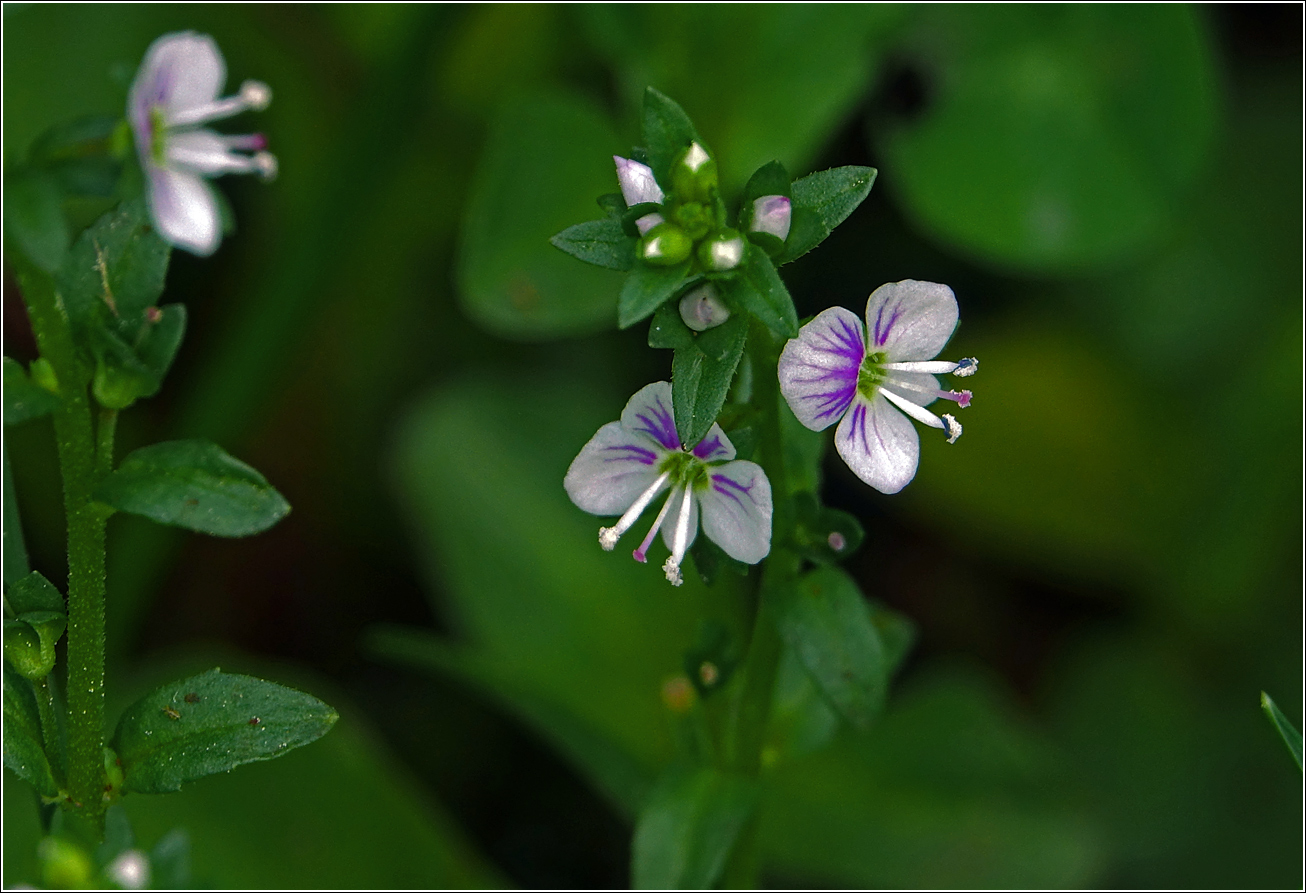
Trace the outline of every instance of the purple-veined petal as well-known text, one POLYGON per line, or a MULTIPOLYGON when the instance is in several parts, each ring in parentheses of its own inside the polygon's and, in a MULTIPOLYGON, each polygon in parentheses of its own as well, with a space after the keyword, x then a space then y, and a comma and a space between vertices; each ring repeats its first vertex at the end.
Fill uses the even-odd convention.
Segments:
POLYGON ((207 35, 190 31, 163 35, 150 46, 134 83, 129 108, 133 111, 133 121, 142 109, 159 106, 163 112, 165 123, 169 123, 193 109, 210 104, 218 97, 226 78, 225 62, 215 42, 207 35))
POLYGON ((883 352, 887 362, 928 360, 936 356, 952 335, 958 320, 958 306, 952 290, 945 285, 912 280, 882 285, 872 293, 868 301, 866 315, 868 349, 873 352, 883 352))
MULTIPOLYGON (((674 553, 675 549, 675 538, 679 523, 679 518, 683 496, 683 490, 677 488, 672 495, 673 502, 661 530, 662 539, 668 550, 674 553)), ((699 524, 700 512, 697 498, 691 495, 690 502, 690 510, 686 526, 686 535, 685 546, 686 551, 692 545, 697 536, 699 524)))
POLYGON ((780 195, 767 195, 755 199, 753 205, 753 217, 750 229, 756 232, 768 233, 777 237, 782 241, 786 239, 790 231, 792 211, 790 198, 780 195))
POLYGON ((769 553, 772 522, 772 495, 769 481, 761 467, 750 461, 738 460, 710 469, 710 486, 699 494, 704 534, 732 557, 749 564, 756 564, 769 553))
POLYGON ((640 435, 633 435, 619 422, 612 422, 603 426, 583 448, 571 464, 564 479, 564 486, 573 503, 586 512, 597 515, 621 515, 658 479, 660 460, 665 454, 652 442, 640 435))
POLYGON ((911 421, 877 392, 871 401, 859 395, 837 429, 835 440, 837 451, 852 471, 863 481, 883 493, 892 494, 901 490, 914 477, 919 459, 919 436, 911 421))
POLYGON ((734 459, 736 455, 735 449, 719 424, 714 423, 701 441, 692 449, 692 453, 701 460, 708 462, 728 461, 734 459))
POLYGON ((920 406, 927 406, 938 398, 940 390, 939 380, 931 374, 894 371, 887 374, 881 386, 888 389, 920 406))
POLYGON ((149 205, 152 217, 161 236, 169 243, 201 256, 211 255, 219 245, 221 238, 221 222, 217 203, 208 183, 197 174, 152 166, 147 166, 149 205))
POLYGON ((859 372, 865 353, 864 333, 861 322, 855 314, 843 307, 833 307, 822 312, 801 329, 797 338, 792 339, 783 347, 778 366, 780 389, 792 411, 802 424, 813 430, 822 430, 837 420, 846 412, 856 393, 859 372))
POLYGON ((664 198, 663 192, 657 183, 650 166, 618 156, 613 157, 622 194, 628 207, 647 202, 661 203, 664 198))
POLYGON ((628 402, 621 415, 621 424, 629 432, 637 432, 650 438, 666 450, 681 450, 681 443, 675 427, 670 383, 664 381, 650 384, 638 391, 628 402))

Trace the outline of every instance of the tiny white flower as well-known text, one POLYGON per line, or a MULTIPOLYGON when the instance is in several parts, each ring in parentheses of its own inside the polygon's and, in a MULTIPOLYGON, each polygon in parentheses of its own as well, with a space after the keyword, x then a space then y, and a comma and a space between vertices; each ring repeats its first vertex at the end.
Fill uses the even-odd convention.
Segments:
POLYGON ((608 551, 662 492, 670 491, 641 545, 632 554, 641 563, 659 530, 671 554, 662 567, 672 585, 682 584, 681 564, 698 531, 700 516, 704 533, 734 559, 754 565, 770 551, 772 504, 770 484, 762 468, 751 461, 735 460, 736 451, 718 424, 714 424, 702 441, 691 449, 683 448, 674 424, 670 383, 660 381, 643 388, 629 400, 619 421, 603 425, 568 468, 563 486, 576 506, 594 515, 621 515, 615 526, 599 529, 599 544, 608 551))
POLYGON ((792 206, 790 198, 780 195, 767 195, 755 199, 753 203, 753 214, 750 231, 771 234, 784 241, 789 234, 792 218, 792 206))
POLYGON ((134 890, 144 889, 149 886, 150 876, 150 866, 148 858, 145 853, 138 849, 132 849, 124 852, 105 868, 105 874, 123 889, 134 890))
POLYGON ((971 376, 978 368, 977 360, 970 358, 955 362, 933 360, 952 335, 958 321, 958 305, 951 289, 941 284, 908 280, 879 287, 868 299, 865 328, 856 314, 839 306, 819 313, 783 349, 777 369, 781 391, 798 420, 811 430, 822 430, 841 418, 836 434, 837 452, 859 478, 884 493, 897 493, 914 477, 919 459, 919 437, 908 417, 945 432, 951 444, 962 434, 962 427, 950 413, 940 417, 924 408, 936 399, 949 399, 965 409, 973 399, 970 391, 943 391, 934 375, 971 376))
POLYGON ((262 110, 271 102, 270 88, 258 81, 244 81, 237 96, 219 97, 226 77, 225 62, 212 37, 192 32, 179 32, 161 36, 149 47, 131 88, 127 112, 142 167, 146 176, 149 207, 156 226, 165 241, 204 257, 214 252, 221 239, 221 221, 217 201, 206 179, 228 173, 256 173, 270 180, 278 166, 262 134, 223 135, 199 126, 249 110, 262 110))
MULTIPOLYGON (((664 193, 657 183, 651 168, 641 163, 615 155, 613 157, 622 194, 628 208, 643 203, 654 203, 661 204, 664 200, 664 193)), ((636 225, 642 235, 665 220, 660 214, 651 213, 636 219, 636 225)))
POLYGON ((688 292, 679 302, 679 311, 684 324, 693 331, 702 332, 720 325, 727 321, 731 314, 729 309, 721 299, 715 287, 710 283, 706 283, 688 292))

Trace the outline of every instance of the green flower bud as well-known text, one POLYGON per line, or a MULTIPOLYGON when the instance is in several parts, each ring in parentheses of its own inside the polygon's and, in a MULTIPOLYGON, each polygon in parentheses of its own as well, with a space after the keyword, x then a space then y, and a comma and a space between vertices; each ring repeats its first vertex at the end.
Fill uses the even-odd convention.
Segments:
POLYGON ((720 230, 703 240, 698 246, 697 257, 705 270, 717 272, 727 271, 738 267, 743 259, 745 248, 744 239, 738 231, 733 229, 720 230))
POLYGON ((66 618, 63 614, 47 611, 34 611, 23 614, 17 620, 6 620, 4 628, 4 646, 5 656, 15 668, 26 678, 33 681, 44 679, 52 670, 56 659, 55 646, 66 628, 66 618))
POLYGON ((140 376, 129 371, 106 365, 103 361, 98 361, 92 384, 92 388, 95 399, 104 408, 115 410, 122 410, 132 405, 140 395, 142 391, 140 376))
POLYGON ((103 800, 107 803, 115 802, 121 795, 125 777, 121 761, 115 751, 106 745, 103 749, 103 756, 106 786, 103 800))
POLYGON ((93 866, 89 854, 71 841, 58 837, 47 837, 42 839, 38 847, 38 857, 41 867, 41 873, 44 886, 51 889, 77 889, 90 887, 93 866))
POLYGON ((38 358, 30 364, 29 371, 33 383, 54 394, 59 394, 59 386, 58 379, 51 364, 44 358, 38 358))
POLYGON ((676 207, 672 213, 671 218, 692 240, 696 241, 704 237, 715 223, 712 213, 709 207, 700 202, 687 202, 676 207))
POLYGON ((638 247, 639 257, 649 264, 660 266, 673 266, 682 262, 688 258, 693 248, 693 242, 683 230, 671 223, 663 223, 650 230, 640 241, 638 247))
POLYGON ((683 202, 710 202, 712 194, 718 185, 718 175, 716 163, 702 146, 694 142, 672 165, 670 177, 673 192, 677 199, 683 202))

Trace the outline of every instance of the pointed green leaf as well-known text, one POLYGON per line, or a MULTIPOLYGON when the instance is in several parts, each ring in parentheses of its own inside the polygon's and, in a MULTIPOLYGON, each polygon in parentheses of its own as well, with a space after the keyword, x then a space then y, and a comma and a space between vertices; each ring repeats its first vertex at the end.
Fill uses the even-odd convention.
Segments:
POLYGON ((126 201, 101 217, 76 240, 56 275, 56 284, 75 329, 85 331, 115 320, 135 321, 157 301, 163 290, 171 249, 154 230, 144 199, 126 201))
POLYGON ((1300 769, 1303 767, 1303 741, 1301 733, 1297 730, 1277 706, 1267 693, 1261 692, 1261 704, 1263 710, 1282 738, 1300 769))
POLYGON ((623 230, 620 220, 610 217, 574 225, 552 237, 550 241, 555 247, 583 261, 608 269, 623 271, 630 270, 635 260, 635 241, 623 230))
POLYGON ((818 245, 863 202, 869 194, 877 175, 876 169, 858 166, 846 166, 813 173, 794 182, 791 189, 792 213, 791 228, 784 251, 777 260, 777 264, 787 263, 805 254, 818 245))
POLYGON ((160 308, 156 318, 136 321, 120 320, 94 332, 93 337, 97 359, 94 393, 99 403, 108 408, 121 409, 131 405, 135 400, 156 395, 178 351, 186 329, 187 315, 184 305, 171 303, 160 308))
POLYGON ((156 522, 218 536, 237 537, 263 532, 290 512, 290 506, 259 472, 207 441, 191 440, 164 442, 136 450, 127 456, 119 467, 101 483, 94 498, 118 510, 144 516, 156 522))
POLYGON ((651 86, 645 92, 642 116, 643 133, 648 155, 648 162, 659 184, 669 184, 668 173, 672 162, 694 142, 701 142, 692 122, 681 107, 674 101, 651 86))
POLYGON ((693 346, 695 333, 685 324, 680 314, 678 304, 674 302, 668 302, 661 305, 654 314, 650 327, 648 341, 649 347, 675 349, 693 346))
POLYGON ((61 614, 65 613, 65 603, 63 597, 55 586, 49 582, 38 572, 33 571, 24 577, 11 584, 6 594, 9 604, 17 615, 33 612, 51 612, 61 614))
MULTIPOLYGON (((750 178, 744 188, 744 205, 749 205, 757 198, 769 195, 780 195, 789 196, 791 191, 791 179, 783 164, 773 160, 759 168, 750 178)), ((747 213, 748 207, 743 210, 747 213)))
POLYGON ((53 411, 59 405, 59 397, 32 381, 20 363, 9 357, 3 357, 3 418, 5 426, 18 424, 41 416, 53 411))
POLYGON ((61 208, 62 195, 54 178, 43 172, 28 171, 5 178, 3 206, 4 229, 28 258, 39 268, 49 273, 58 269, 66 257, 71 236, 68 223, 61 208))
POLYGON ((627 278, 619 297, 618 308, 618 323, 620 328, 626 328, 647 317, 678 291, 689 270, 689 261, 670 267, 655 266, 644 263, 636 263, 627 278))
POLYGON ((243 675, 225 674, 217 669, 161 687, 129 707, 119 721, 112 745, 122 762, 125 775, 124 790, 145 793, 162 793, 179 790, 182 784, 250 762, 272 759, 322 737, 339 718, 332 708, 312 696, 267 681, 243 675))
POLYGON ((673 360, 672 395, 676 427, 682 443, 692 448, 706 435, 720 412, 744 348, 747 335, 747 322, 745 316, 737 315, 721 325, 700 334, 694 346, 676 349, 673 360), (705 350, 713 352, 710 357, 705 350))
POLYGON ((737 276, 718 280, 717 285, 729 301, 751 313, 781 338, 797 337, 798 332, 797 317, 791 296, 765 251, 750 246, 746 252, 743 264, 737 276))
POLYGON ((3 669, 3 764, 30 783, 45 797, 55 797, 58 793, 58 786, 44 748, 38 708, 31 685, 6 662, 3 669))
POLYGON ((850 577, 837 568, 825 567, 806 573, 793 587, 780 587, 775 590, 777 621, 783 638, 794 650, 825 696, 847 721, 858 729, 867 729, 883 707, 887 685, 884 647, 859 589, 850 577))
POLYGON ((705 889, 718 881, 741 831, 755 811, 758 799, 758 784, 755 779, 723 773, 713 768, 690 770, 674 766, 664 774, 637 823, 632 846, 632 883, 637 889, 705 889))

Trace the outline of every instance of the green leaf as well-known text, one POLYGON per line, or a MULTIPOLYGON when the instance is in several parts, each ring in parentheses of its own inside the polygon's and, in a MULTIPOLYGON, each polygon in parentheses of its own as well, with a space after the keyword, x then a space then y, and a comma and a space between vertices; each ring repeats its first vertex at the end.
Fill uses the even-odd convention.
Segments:
POLYGON ((635 261, 635 240, 626 234, 619 219, 608 217, 574 225, 552 237, 550 241, 554 246, 570 255, 588 263, 611 270, 624 271, 630 270, 635 261))
POLYGON ((798 332, 797 317, 791 296, 765 251, 749 246, 737 276, 719 279, 716 284, 727 300, 751 313, 781 338, 797 337, 798 332))
POLYGON ((25 576, 31 571, 23 535, 22 526, 6 444, 3 451, 3 582, 7 586, 25 576))
POLYGON ((669 184, 669 172, 671 165, 693 142, 702 142, 690 119, 679 105, 667 96, 650 86, 645 91, 642 114, 642 132, 648 154, 649 164, 659 184, 669 184))
POLYGON ((58 270, 66 257, 71 236, 68 223, 61 208, 62 195, 54 178, 42 172, 27 171, 5 177, 3 215, 5 231, 16 241, 18 246, 36 266, 48 273, 58 270))
POLYGON ((1170 223, 1185 212, 1182 200, 1216 173, 1208 168, 1222 90, 1212 45, 1201 11, 1182 5, 1144 5, 1116 8, 1090 5, 1060 7, 1020 4, 991 9, 920 9, 920 36, 933 49, 919 56, 926 82, 937 86, 924 108, 908 120, 871 122, 907 211, 939 238, 963 250, 1028 270, 1069 271, 1125 259, 1167 232, 1170 223), (1104 66, 1104 53, 1130 63, 1104 66))
POLYGON ((53 797, 58 796, 58 787, 48 758, 45 752, 36 696, 30 684, 17 673, 6 660, 3 670, 3 761, 5 766, 33 785, 42 796, 53 797))
POLYGON ((56 177, 64 192, 71 195, 106 197, 113 195, 123 170, 123 162, 111 154, 115 131, 128 125, 123 119, 105 116, 91 116, 57 124, 48 130, 33 143, 29 153, 30 162, 47 170, 56 177))
POLYGON ((39 572, 34 571, 10 585, 6 593, 6 597, 15 614, 20 615, 31 612, 51 612, 61 614, 66 612, 64 598, 55 586, 47 581, 39 572))
POLYGON ((1261 692, 1261 706, 1267 717, 1281 736, 1299 768, 1303 769, 1303 741, 1301 733, 1297 730, 1277 706, 1267 693, 1261 692))
POLYGON ((685 348, 692 348, 695 342, 695 334, 684 322, 680 314, 678 302, 667 302, 658 307, 653 316, 650 326, 648 341, 649 347, 674 349, 685 348))
POLYGON ((125 775, 124 790, 142 793, 163 793, 179 790, 182 784, 251 762, 272 759, 323 736, 339 718, 332 708, 310 695, 250 676, 225 674, 217 669, 161 687, 129 707, 120 718, 111 744, 122 762, 125 775))
POLYGON ((676 349, 673 360, 672 395, 676 427, 682 443, 690 448, 698 444, 716 421, 726 397, 745 345, 748 327, 746 317, 736 315, 721 325, 702 333, 693 346, 676 349))
POLYGON ((823 506, 811 492, 800 492, 795 499, 798 523, 794 533, 795 543, 804 557, 821 564, 836 564, 855 552, 864 539, 864 531, 858 519, 849 513, 823 506))
POLYGON ((793 587, 780 587, 775 590, 777 622, 784 639, 795 651, 824 694, 845 719, 856 728, 864 730, 870 727, 883 707, 887 686, 887 675, 883 645, 857 584, 846 574, 832 566, 807 572, 793 587))
POLYGON ((632 844, 632 883, 636 889, 704 889, 713 886, 719 879, 742 829, 754 813, 758 800, 757 779, 725 774, 711 767, 689 770, 674 765, 664 774, 637 823, 632 844))
POLYGON ((191 859, 191 845, 189 834, 183 829, 174 829, 163 836, 150 851, 150 860, 153 889, 189 889, 192 884, 191 859))
POLYGON ((626 328, 647 317, 677 292, 689 270, 691 264, 687 261, 678 265, 667 267, 636 263, 624 283, 618 301, 618 323, 620 328, 626 328))
POLYGON ((73 327, 83 333, 108 324, 114 319, 136 322, 158 299, 163 291, 171 250, 154 229, 143 198, 124 202, 101 217, 76 240, 56 275, 56 283, 73 327))
POLYGON ((917 636, 915 625, 910 618, 875 599, 868 599, 867 604, 871 621, 879 636, 883 652, 883 660, 886 676, 891 677, 901 666, 909 654, 917 636))
POLYGON ((877 169, 858 166, 844 166, 810 174, 793 183, 791 191, 792 212, 791 227, 784 251, 777 260, 777 264, 787 263, 800 257, 816 247, 866 199, 876 179, 877 169))
POLYGON ((185 332, 187 317, 185 305, 171 304, 158 308, 157 318, 132 322, 123 318, 95 332, 93 336, 98 360, 93 389, 98 402, 108 408, 121 409, 131 405, 135 400, 156 395, 178 351, 185 332))
POLYGON ((615 319, 615 299, 621 287, 621 279, 609 271, 579 265, 549 244, 551 237, 580 220, 593 217, 593 195, 609 191, 616 182, 611 157, 620 143, 607 116, 580 99, 560 93, 538 92, 507 102, 493 121, 468 195, 456 272, 460 301, 471 318, 497 335, 520 339, 554 338, 609 329, 615 319))
MULTIPOLYGON (((771 195, 780 195, 789 196, 791 191, 791 178, 783 164, 774 160, 758 168, 745 185, 743 196, 744 208, 741 213, 748 213, 752 202, 759 197, 771 195)), ((741 219, 741 224, 748 222, 741 219)))
POLYGON ((39 417, 53 411, 59 404, 59 397, 32 381, 20 363, 7 356, 3 358, 3 395, 4 401, 3 414, 5 426, 17 424, 39 417))
POLYGON ((840 716, 823 695, 793 648, 787 645, 783 648, 777 669, 771 713, 767 728, 767 741, 763 754, 763 764, 780 763, 818 751, 829 743, 841 727, 840 716))
POLYGON ((208 441, 188 440, 155 444, 132 452, 97 488, 94 498, 118 510, 141 515, 157 522, 217 536, 240 537, 262 532, 276 523, 290 511, 289 503, 256 470, 229 455, 208 441))

